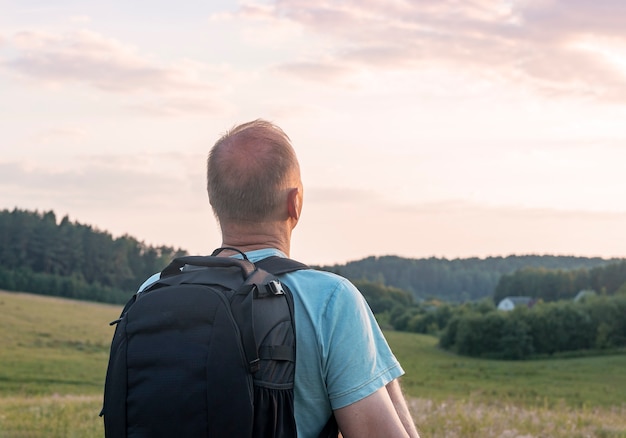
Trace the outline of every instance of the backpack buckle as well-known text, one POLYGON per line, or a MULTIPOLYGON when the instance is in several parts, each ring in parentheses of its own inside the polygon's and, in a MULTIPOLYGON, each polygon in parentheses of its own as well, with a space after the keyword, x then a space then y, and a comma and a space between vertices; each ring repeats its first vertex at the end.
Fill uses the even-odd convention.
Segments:
POLYGON ((285 293, 280 282, 281 281, 275 280, 269 282, 266 286, 269 292, 273 295, 284 295, 285 293))
POLYGON ((249 372, 252 374, 254 374, 259 371, 260 367, 260 359, 258 358, 250 362, 249 363, 249 372))

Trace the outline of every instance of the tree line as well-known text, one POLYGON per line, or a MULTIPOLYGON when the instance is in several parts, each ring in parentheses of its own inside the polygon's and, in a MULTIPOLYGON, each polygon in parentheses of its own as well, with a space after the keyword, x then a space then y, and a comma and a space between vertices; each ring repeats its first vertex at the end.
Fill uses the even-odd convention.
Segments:
POLYGON ((459 304, 436 302, 423 303, 408 308, 397 306, 390 311, 388 320, 395 330, 437 335, 440 347, 462 355, 499 359, 524 359, 549 356, 586 350, 596 352, 607 350, 613 351, 626 347, 626 292, 611 296, 603 295, 590 296, 579 302, 564 300, 552 302, 539 302, 531 308, 519 307, 510 312, 498 311, 490 299, 459 304))
POLYGON ((622 261, 591 269, 559 270, 551 270, 544 268, 534 268, 528 267, 512 273, 503 275, 495 288, 494 299, 496 303, 508 296, 525 296, 542 299, 544 301, 553 301, 575 297, 581 290, 589 289, 602 294, 615 294, 620 287, 626 283, 626 261, 622 261))
POLYGON ((555 256, 523 255, 519 256, 456 259, 449 260, 444 258, 410 259, 393 256, 371 257, 341 265, 325 266, 324 269, 343 275, 353 281, 362 280, 378 283, 410 292, 417 301, 436 299, 452 302, 474 301, 493 296, 502 276, 510 274, 525 268, 540 268, 552 271, 557 270, 568 271, 606 266, 621 260, 567 256, 555 256))
POLYGON ((124 303, 147 277, 161 270, 173 258, 187 253, 183 250, 165 246, 150 246, 128 235, 115 238, 109 233, 71 220, 66 215, 58 222, 54 211, 42 212, 16 209, 0 211, 0 288, 6 289, 113 303, 124 303))
MULTIPOLYGON (((98 297, 111 295, 113 289, 123 293, 135 289, 144 278, 161 269, 172 258, 187 252, 167 246, 149 246, 128 235, 114 238, 108 233, 91 226, 71 221, 66 215, 58 221, 54 211, 40 212, 15 209, 0 211, 0 287, 14 290, 43 291, 57 295, 69 294, 71 289, 74 297, 90 299, 88 287, 103 288, 98 297), (45 280, 49 278, 50 288, 44 287, 45 280)), ((371 257, 341 265, 326 266, 321 268, 343 275, 353 281, 365 281, 409 292, 416 301, 434 298, 446 301, 461 302, 492 296, 502 277, 525 268, 557 269, 567 272, 604 266, 615 261, 599 258, 525 255, 521 256, 457 259, 450 260, 437 258, 409 259, 393 256, 371 257)))
MULTIPOLYGON (((442 347, 465 355, 512 359, 555 354, 584 349, 608 349, 626 347, 626 261, 552 256, 516 256, 481 259, 405 259, 389 256, 377 258, 373 257, 341 266, 325 267, 351 279, 361 291, 375 314, 396 329, 439 336, 442 347), (494 306, 499 298, 510 295, 523 295, 539 298, 539 303, 531 309, 516 309, 511 312, 498 312, 494 306), (599 295, 575 304, 571 298, 581 289, 595 289, 599 295), (493 295, 483 292, 491 286, 493 295), (473 296, 481 299, 465 299, 473 296)), ((172 258, 186 254, 184 250, 163 246, 149 246, 128 235, 116 238, 91 226, 70 221, 67 215, 58 221, 53 211, 37 212, 15 209, 0 211, 0 288, 111 303, 123 303, 149 275, 161 270, 172 258)))
POLYGON ((528 268, 503 276, 496 288, 495 299, 487 299, 459 304, 434 300, 420 303, 408 307, 397 304, 389 313, 389 323, 397 330, 437 335, 441 347, 463 355, 504 359, 522 359, 589 350, 597 351, 610 349, 626 348, 626 262, 622 261, 601 267, 569 271, 528 268), (512 312, 504 312, 496 309, 496 304, 505 296, 529 296, 536 299, 536 304, 531 307, 516 307, 512 312), (596 295, 589 295, 577 302, 574 298, 579 290, 597 290, 596 295))

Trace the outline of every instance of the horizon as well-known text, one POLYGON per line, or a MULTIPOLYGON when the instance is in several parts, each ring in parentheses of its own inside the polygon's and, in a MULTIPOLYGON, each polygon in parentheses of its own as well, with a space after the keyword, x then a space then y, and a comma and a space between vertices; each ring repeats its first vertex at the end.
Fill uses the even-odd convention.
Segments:
MULTIPOLYGON (((407 257, 394 254, 367 255, 357 259, 351 259, 346 261, 326 264, 309 264, 321 266, 338 266, 361 261, 370 258, 376 258, 395 257, 410 260, 422 260, 435 259, 445 261, 465 260, 476 259, 483 261, 492 258, 500 258, 505 259, 511 257, 553 257, 594 259, 598 258, 602 260, 626 260, 626 257, 610 257, 549 253, 512 253, 508 254, 494 254, 481 257, 477 256, 451 257, 439 256, 407 257)), ((94 231, 109 234, 114 240, 126 236, 132 238, 145 245, 155 247, 165 246, 178 250, 186 251, 191 255, 208 255, 214 248, 207 252, 201 253, 193 253, 184 248, 174 245, 170 245, 166 243, 158 243, 154 244, 127 233, 116 235, 107 230, 100 227, 96 224, 82 222, 78 219, 74 219, 68 214, 60 214, 52 210, 29 210, 21 209, 16 206, 15 209, 32 213, 45 214, 51 211, 55 215, 57 226, 62 220, 66 216, 71 223, 79 225, 91 227, 94 231)), ((13 211, 13 209, 5 209, 0 211, 13 211)))
POLYGON ((6 0, 0 18, 0 69, 2 152, 0 159, 0 209, 52 210, 75 221, 100 227, 115 236, 128 234, 150 245, 179 247, 195 254, 209 253, 222 242, 207 199, 204 179, 206 155, 214 142, 230 127, 259 117, 277 123, 291 139, 300 161, 305 193, 303 218, 294 232, 291 256, 309 264, 330 265, 387 255, 409 258, 481 258, 523 254, 626 258, 626 181, 622 175, 626 156, 626 44, 626 3, 610 0, 592 3, 574 0, 503 2, 498 0, 419 2, 347 2, 310 4, 296 0, 270 0, 195 2, 181 8, 158 2, 147 7, 114 1, 105 4, 6 0))

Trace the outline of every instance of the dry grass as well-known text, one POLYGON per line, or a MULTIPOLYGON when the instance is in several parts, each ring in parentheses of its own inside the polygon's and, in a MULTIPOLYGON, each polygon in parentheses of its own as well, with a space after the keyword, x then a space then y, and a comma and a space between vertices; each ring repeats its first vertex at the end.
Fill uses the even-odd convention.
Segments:
MULTIPOLYGON (((422 437, 445 438, 566 438, 611 438, 626 437, 626 406, 618 408, 573 409, 564 405, 550 408, 526 408, 508 404, 485 404, 452 400, 441 402, 423 399, 410 399, 409 404, 422 437)), ((98 416, 101 404, 101 396, 64 396, 54 395, 37 397, 0 397, 0 437, 8 438, 94 438, 103 436, 102 420, 98 416)))
POLYGON ((463 438, 576 438, 621 438, 626 437, 626 405, 616 408, 573 409, 564 405, 547 408, 530 408, 507 404, 488 404, 451 400, 440 402, 422 399, 411 399, 409 404, 422 437, 463 438))
POLYGON ((95 438, 104 436, 102 422, 98 415, 102 404, 102 397, 91 395, 53 395, 51 396, 23 397, 16 396, 0 397, 0 437, 5 438, 95 438))

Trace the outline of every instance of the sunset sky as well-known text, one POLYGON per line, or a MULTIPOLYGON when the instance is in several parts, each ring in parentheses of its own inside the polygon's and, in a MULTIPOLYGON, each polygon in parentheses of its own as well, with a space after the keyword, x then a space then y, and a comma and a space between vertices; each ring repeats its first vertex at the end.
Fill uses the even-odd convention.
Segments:
POLYGON ((305 191, 304 215, 294 234, 292 257, 311 264, 343 263, 369 256, 438 257, 454 258, 538 254, 626 257, 626 3, 622 0, 463 0, 399 0, 153 1, 0 0, 0 209, 54 210, 56 214, 119 235, 127 233, 149 244, 180 247, 194 253, 208 253, 220 244, 219 229, 208 204, 205 188, 205 159, 210 146, 231 126, 260 117, 275 122, 290 136, 301 161, 305 191))

